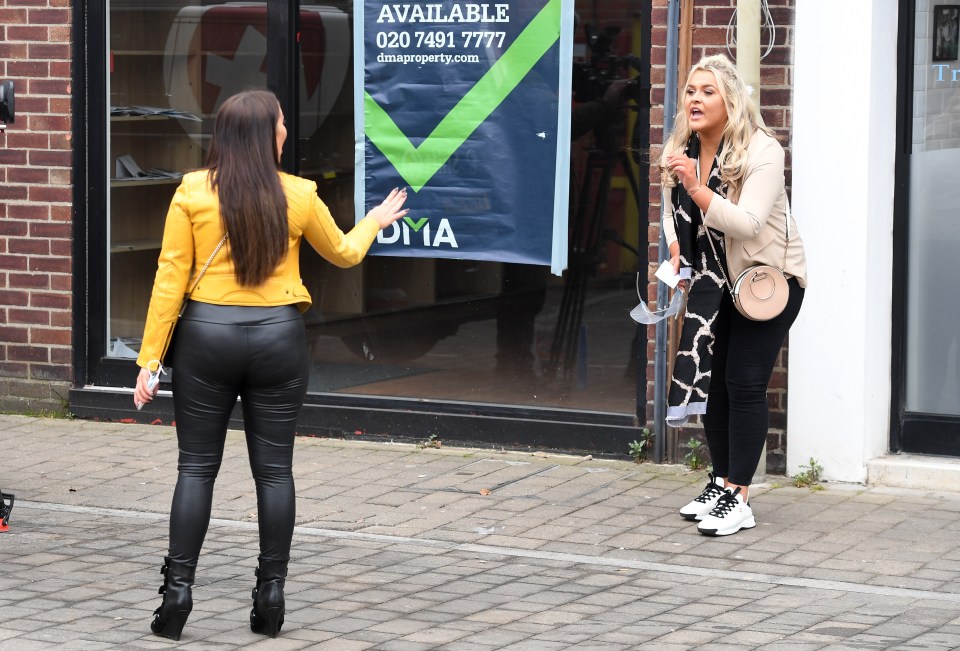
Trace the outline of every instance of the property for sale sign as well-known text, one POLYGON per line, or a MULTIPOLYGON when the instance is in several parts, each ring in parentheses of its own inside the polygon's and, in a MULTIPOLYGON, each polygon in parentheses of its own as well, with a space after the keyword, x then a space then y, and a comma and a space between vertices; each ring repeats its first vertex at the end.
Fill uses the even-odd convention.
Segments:
POLYGON ((380 234, 370 253, 382 255, 487 260, 550 265, 556 274, 565 269, 569 174, 570 79, 572 66, 572 0, 517 0, 496 3, 438 2, 388 2, 364 0, 355 4, 355 87, 357 164, 360 174, 356 187, 357 220, 395 187, 408 187, 408 216, 380 234))

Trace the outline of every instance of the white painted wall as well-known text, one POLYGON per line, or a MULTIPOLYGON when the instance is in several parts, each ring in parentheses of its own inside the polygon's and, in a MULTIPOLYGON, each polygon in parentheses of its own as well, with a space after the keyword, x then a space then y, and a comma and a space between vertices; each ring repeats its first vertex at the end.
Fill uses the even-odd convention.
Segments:
POLYGON ((892 243, 895 143, 897 44, 897 2, 893 0, 845 0, 841 2, 797 2, 793 126, 793 211, 805 244, 810 278, 804 305, 790 334, 788 408, 787 472, 794 475, 812 456, 823 466, 825 480, 866 481, 866 462, 888 450, 890 404, 892 243))

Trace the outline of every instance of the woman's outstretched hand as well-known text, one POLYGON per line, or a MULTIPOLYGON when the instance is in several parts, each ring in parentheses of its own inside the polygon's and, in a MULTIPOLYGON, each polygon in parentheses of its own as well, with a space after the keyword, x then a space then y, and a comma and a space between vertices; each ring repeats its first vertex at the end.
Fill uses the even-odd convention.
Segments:
POLYGON ((402 209, 407 197, 406 189, 401 190, 394 188, 384 201, 370 210, 366 216, 374 218, 382 229, 388 226, 408 213, 409 209, 402 209))

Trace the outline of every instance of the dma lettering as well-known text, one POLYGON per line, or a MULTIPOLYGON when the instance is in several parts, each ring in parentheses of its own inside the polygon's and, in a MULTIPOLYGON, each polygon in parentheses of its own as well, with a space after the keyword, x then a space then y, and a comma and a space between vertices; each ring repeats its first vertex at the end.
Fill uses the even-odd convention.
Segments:
POLYGON ((422 238, 422 246, 427 247, 438 247, 446 245, 452 248, 458 248, 458 244, 447 218, 442 218, 435 234, 431 237, 430 223, 423 219, 412 228, 407 222, 395 222, 377 234, 377 242, 384 244, 394 244, 399 241, 406 246, 411 245, 411 233, 418 238, 422 238))
POLYGON ((504 23, 509 22, 509 4, 468 3, 452 5, 447 12, 442 4, 383 4, 376 23, 504 23))

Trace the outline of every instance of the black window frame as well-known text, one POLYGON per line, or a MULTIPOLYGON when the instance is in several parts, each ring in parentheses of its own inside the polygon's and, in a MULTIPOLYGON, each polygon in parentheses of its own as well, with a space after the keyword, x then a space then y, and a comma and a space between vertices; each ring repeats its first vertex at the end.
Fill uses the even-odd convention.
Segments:
MULTIPOLYGON (((106 235, 108 178, 106 141, 108 108, 106 81, 108 0, 75 0, 73 19, 73 134, 74 138, 73 251, 73 383, 69 398, 70 411, 81 418, 173 423, 173 403, 169 397, 158 398, 150 415, 135 411, 130 393, 138 370, 133 360, 106 356, 107 270, 108 244, 106 235)), ((636 410, 631 414, 434 400, 317 394, 307 395, 298 430, 301 434, 340 435, 362 433, 366 438, 421 439, 435 434, 447 442, 523 448, 588 451, 626 455, 630 442, 642 437, 646 419, 646 346, 638 346, 636 410)), ((297 67, 299 2, 268 0, 268 79, 287 116, 297 116, 298 98, 297 67)), ((282 163, 285 170, 297 174, 297 119, 288 119, 288 138, 282 163)), ((645 52, 641 84, 645 91, 649 88, 649 51, 645 52)), ((644 42, 649 44, 650 8, 643 11, 644 42)), ((640 223, 638 249, 647 250, 645 223, 640 223)), ((242 427, 240 411, 236 409, 230 426, 242 427)), ((648 147, 648 131, 638 140, 639 147, 648 147)))
POLYGON ((907 303, 910 201, 910 161, 912 146, 914 54, 916 27, 916 0, 904 0, 899 3, 898 29, 897 102, 893 244, 892 328, 891 351, 891 395, 889 448, 891 452, 916 453, 949 456, 960 456, 960 416, 954 416, 906 411, 907 303))

